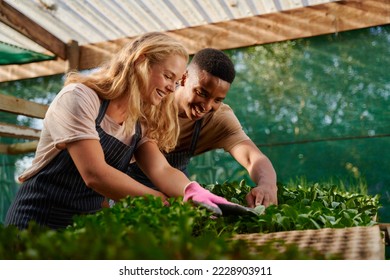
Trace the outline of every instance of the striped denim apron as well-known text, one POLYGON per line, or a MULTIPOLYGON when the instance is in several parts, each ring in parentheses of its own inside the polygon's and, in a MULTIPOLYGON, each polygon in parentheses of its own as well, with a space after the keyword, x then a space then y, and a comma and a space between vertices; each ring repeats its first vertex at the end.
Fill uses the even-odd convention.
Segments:
MULTIPOLYGON (((201 129, 202 122, 203 118, 195 122, 194 129, 190 146, 188 149, 180 151, 174 151, 165 155, 167 160, 170 165, 182 171, 188 178, 188 172, 187 168, 191 158, 194 154, 198 140, 201 129)), ((141 170, 136 163, 132 163, 129 167, 127 174, 139 182, 149 187, 154 189, 158 189, 148 178, 141 170)))
MULTIPOLYGON (((40 225, 49 227, 53 229, 60 229, 72 224, 72 218, 76 215, 95 213, 101 209, 104 196, 96 192, 92 189, 86 186, 74 163, 66 149, 64 149, 46 166, 37 174, 23 183, 20 188, 6 216, 5 225, 14 225, 21 229, 28 227, 28 223, 33 220, 40 225)), ((100 124, 103 119, 109 103, 106 99, 100 107, 98 116, 95 122, 100 141, 105 157, 106 162, 113 167, 125 173, 137 144, 141 137, 141 127, 138 122, 136 126, 136 132, 129 146, 103 131, 100 124)))

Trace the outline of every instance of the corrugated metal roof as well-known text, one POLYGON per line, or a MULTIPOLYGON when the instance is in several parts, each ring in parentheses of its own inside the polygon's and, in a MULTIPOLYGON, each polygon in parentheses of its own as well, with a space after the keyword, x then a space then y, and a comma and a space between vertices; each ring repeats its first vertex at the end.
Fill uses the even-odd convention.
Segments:
MULTIPOLYGON (((113 40, 120 38, 131 37, 150 31, 167 31, 243 18, 258 15, 283 11, 330 2, 337 2, 333 0, 4 0, 10 5, 45 29, 64 43, 74 40, 81 46, 88 44, 113 40)), ((46 52, 44 48, 4 24, 0 22, 0 41, 38 52, 46 52)))
MULTIPOLYGON (((210 0, 0 0, 0 44, 8 50, 10 45, 15 45, 19 53, 21 48, 50 55, 53 59, 20 65, 12 61, 8 64, 0 65, 0 82, 59 74, 74 69, 81 70, 95 68, 108 59, 135 36, 152 31, 164 32, 181 41, 191 55, 202 48, 209 47, 221 49, 231 49, 309 37, 374 26, 390 24, 390 0, 210 0)), ((8 54, 0 50, 0 57, 8 54)))

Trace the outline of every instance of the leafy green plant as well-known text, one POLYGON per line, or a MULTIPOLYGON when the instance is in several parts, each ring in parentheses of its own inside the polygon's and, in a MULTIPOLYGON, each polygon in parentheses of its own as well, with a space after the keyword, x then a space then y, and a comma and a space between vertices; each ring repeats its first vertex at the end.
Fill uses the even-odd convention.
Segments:
POLYGON ((231 232, 219 232, 215 225, 217 220, 210 218, 210 214, 204 209, 194 207, 188 203, 183 204, 181 200, 172 200, 169 207, 163 206, 161 200, 150 198, 146 200, 142 198, 128 198, 115 205, 113 209, 106 209, 97 214, 75 218, 74 225, 62 231, 56 231, 45 229, 33 224, 26 230, 18 231, 13 227, 0 228, 0 235, 2 242, 0 249, 0 259, 7 259, 166 259, 283 259, 287 251, 298 259, 324 258, 320 253, 309 251, 300 251, 293 245, 286 245, 284 252, 270 251, 275 246, 281 247, 280 241, 270 242, 256 249, 260 254, 249 253, 244 243, 240 240, 234 241, 230 240, 231 232))
MULTIPOLYGON (((4 228, 0 224, 0 259, 317 259, 332 258, 314 250, 298 249, 296 245, 286 244, 280 240, 271 241, 261 246, 252 246, 248 251, 248 245, 241 240, 234 240, 232 236, 241 233, 268 232, 286 230, 331 227, 372 225, 376 223, 373 219, 379 206, 377 198, 365 195, 340 192, 333 187, 326 187, 316 184, 304 186, 279 186, 279 205, 267 207, 263 214, 257 217, 249 216, 236 217, 232 216, 215 218, 204 208, 195 206, 190 203, 183 203, 182 198, 170 199, 170 206, 165 206, 160 199, 152 197, 140 198, 127 198, 119 202, 112 208, 107 208, 93 215, 75 217, 73 225, 64 230, 55 231, 40 227, 31 222, 29 229, 19 231, 13 227, 4 228)), ((251 188, 242 181, 205 186, 212 191, 240 204, 244 204, 246 194, 251 188)))
MULTIPOLYGON (((312 184, 306 182, 305 185, 296 185, 292 183, 288 185, 280 185, 278 191, 278 206, 272 205, 265 210, 264 214, 257 217, 245 217, 235 218, 236 222, 227 224, 227 227, 234 227, 234 231, 239 233, 254 232, 269 232, 312 229, 329 228, 339 228, 357 226, 371 226, 376 224, 375 218, 380 207, 378 195, 374 196, 358 193, 351 193, 347 191, 341 191, 335 185, 314 183, 312 184)), ((245 204, 245 197, 251 187, 242 182, 227 183, 204 186, 209 190, 230 200, 237 203, 245 204)))

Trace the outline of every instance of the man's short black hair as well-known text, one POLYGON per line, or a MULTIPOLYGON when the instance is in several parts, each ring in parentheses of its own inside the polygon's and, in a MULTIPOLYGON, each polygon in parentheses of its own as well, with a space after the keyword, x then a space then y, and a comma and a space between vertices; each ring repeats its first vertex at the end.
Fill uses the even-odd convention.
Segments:
POLYGON ((191 60, 191 64, 196 64, 200 70, 205 70, 210 74, 219 78, 231 84, 235 77, 235 71, 234 66, 230 58, 222 51, 217 49, 209 48, 205 48, 196 53, 191 60))

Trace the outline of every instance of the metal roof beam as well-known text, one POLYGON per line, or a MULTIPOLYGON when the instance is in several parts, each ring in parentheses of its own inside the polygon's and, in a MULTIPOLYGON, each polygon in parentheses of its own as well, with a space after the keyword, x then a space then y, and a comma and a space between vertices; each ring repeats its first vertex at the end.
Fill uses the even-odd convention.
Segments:
POLYGON ((10 5, 3 0, 0 0, 0 20, 4 23, 37 43, 57 56, 64 60, 67 58, 66 53, 66 44, 45 29, 10 5))

